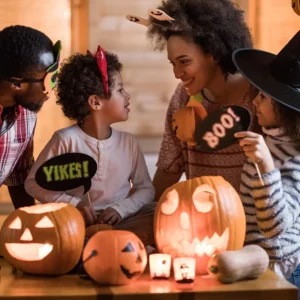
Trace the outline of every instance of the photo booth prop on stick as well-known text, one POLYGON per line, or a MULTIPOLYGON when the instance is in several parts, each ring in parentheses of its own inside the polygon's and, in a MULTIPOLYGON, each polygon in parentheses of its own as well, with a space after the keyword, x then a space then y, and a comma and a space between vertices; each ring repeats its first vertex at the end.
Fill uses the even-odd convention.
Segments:
POLYGON ((60 275, 68 272, 74 268, 81 256, 84 242, 85 228, 83 218, 81 214, 76 208, 69 204, 63 203, 49 203, 20 208, 11 213, 5 221, 1 229, 0 238, 1 252, 7 262, 17 269, 30 274, 51 275, 60 275))
POLYGON ((44 88, 45 86, 44 94, 48 95, 49 97, 56 86, 57 84, 57 78, 60 61, 60 54, 62 47, 61 41, 57 41, 54 45, 53 47, 54 51, 56 54, 56 60, 52 65, 48 67, 46 75, 44 79, 44 88))
POLYGON ((235 133, 241 131, 246 131, 250 124, 251 118, 250 114, 248 110, 240 106, 228 106, 219 109, 213 112, 209 113, 205 119, 196 127, 195 134, 196 149, 204 151, 215 151, 223 149, 233 144, 239 140, 233 136, 235 133))
MULTIPOLYGON (((251 117, 249 111, 244 108, 240 106, 228 106, 219 109, 207 115, 207 116, 201 123, 199 122, 197 123, 195 133, 195 149, 202 151, 215 151, 223 149, 233 144, 239 140, 234 136, 234 134, 241 131, 246 131, 249 126, 251 121, 251 117)), ((260 171, 256 163, 254 163, 255 166, 262 185, 264 185, 260 171)))
POLYGON ((202 103, 202 94, 197 94, 196 96, 191 96, 188 103, 186 107, 178 108, 173 116, 172 121, 172 128, 173 132, 177 138, 184 142, 186 142, 191 146, 196 146, 195 137, 195 128, 201 124, 201 121, 207 117, 207 113, 202 103))
POLYGON ((147 254, 144 246, 142 242, 134 233, 123 230, 115 230, 111 231, 102 231, 94 234, 85 247, 83 253, 83 259, 84 267, 89 276, 97 282, 102 284, 119 285, 125 285, 134 282, 144 271, 147 264, 147 254))
MULTIPOLYGON (((148 15, 159 21, 163 22, 162 23, 161 25, 157 24, 157 25, 162 26, 165 21, 171 23, 176 20, 174 19, 161 10, 157 9, 149 9, 148 11, 148 15)), ((147 27, 150 25, 150 21, 148 19, 130 14, 128 15, 126 15, 126 19, 137 24, 143 25, 147 27)))
POLYGON ((91 178, 95 175, 97 168, 97 164, 95 160, 91 157, 85 154, 79 153, 66 153, 54 157, 50 159, 40 166, 36 173, 35 178, 38 185, 45 189, 53 191, 65 191, 73 189, 82 186, 84 187, 84 194, 90 190, 91 186, 91 178))
POLYGON ((244 209, 242 203, 238 194, 232 186, 220 176, 211 177, 209 176, 203 176, 174 184, 166 190, 160 198, 155 212, 154 223, 154 231, 156 243, 159 252, 170 254, 173 259, 177 257, 196 257, 196 274, 206 274, 208 261, 210 257, 215 251, 236 250, 242 248, 244 242, 246 225, 244 209))

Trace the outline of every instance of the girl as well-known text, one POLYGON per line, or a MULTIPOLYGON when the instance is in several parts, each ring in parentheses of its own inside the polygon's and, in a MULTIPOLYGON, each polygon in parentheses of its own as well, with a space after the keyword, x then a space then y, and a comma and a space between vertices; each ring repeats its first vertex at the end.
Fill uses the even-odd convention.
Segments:
POLYGON ((155 206, 152 202, 154 197, 154 190, 142 152, 135 138, 128 133, 115 130, 110 127, 112 123, 127 121, 129 112, 130 95, 126 92, 121 75, 122 65, 115 54, 105 52, 99 46, 95 57, 90 54, 85 55, 77 54, 70 57, 62 66, 58 79, 58 102, 67 117, 76 121, 75 125, 57 131, 38 157, 26 181, 25 187, 27 192, 40 202, 67 202, 77 207, 83 215, 87 226, 97 223, 107 223, 119 229, 129 229, 136 233, 146 245, 154 244, 152 225, 155 206), (39 167, 47 160, 55 156, 69 152, 86 154, 92 157, 97 163, 97 170, 92 180, 92 187, 84 196, 82 187, 63 192, 47 191, 36 184, 35 175, 39 167), (134 191, 132 194, 130 181, 132 181, 134 191))
MULTIPOLYGON (((300 49, 300 30, 277 56, 267 52, 251 49, 239 49, 233 53, 233 60, 239 70, 253 85, 259 89, 259 93, 253 102, 256 109, 256 115, 265 135, 265 139, 260 135, 250 131, 236 133, 235 137, 240 138, 240 145, 243 149, 248 159, 244 165, 241 178, 240 194, 245 208, 247 224, 246 239, 246 244, 258 244, 268 252, 270 259, 270 268, 279 275, 289 278, 300 261, 300 147, 300 89, 300 71, 299 67, 300 49), (262 179, 262 183, 257 173, 254 163, 258 166, 262 179)), ((299 286, 299 282, 295 282, 294 274, 289 280, 299 286)))

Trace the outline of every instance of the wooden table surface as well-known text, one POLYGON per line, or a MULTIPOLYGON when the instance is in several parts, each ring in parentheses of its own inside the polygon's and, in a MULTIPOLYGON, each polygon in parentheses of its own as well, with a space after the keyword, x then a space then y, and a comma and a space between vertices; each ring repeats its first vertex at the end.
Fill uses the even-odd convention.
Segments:
POLYGON ((20 272, 13 274, 12 269, 3 259, 0 259, 1 270, 0 273, 0 299, 7 299, 11 300, 22 299, 71 299, 90 299, 113 300, 117 299, 124 300, 141 300, 145 299, 168 300, 174 299, 183 300, 240 300, 244 299, 259 300, 297 300, 297 288, 285 280, 279 277, 269 270, 259 278, 255 280, 244 281, 232 284, 222 284, 209 276, 197 277, 193 288, 188 290, 181 289, 172 279, 160 281, 151 280, 148 273, 146 273, 136 281, 130 285, 122 286, 101 286, 90 280, 83 279, 76 275, 67 275, 56 277, 45 277, 26 275, 20 272))

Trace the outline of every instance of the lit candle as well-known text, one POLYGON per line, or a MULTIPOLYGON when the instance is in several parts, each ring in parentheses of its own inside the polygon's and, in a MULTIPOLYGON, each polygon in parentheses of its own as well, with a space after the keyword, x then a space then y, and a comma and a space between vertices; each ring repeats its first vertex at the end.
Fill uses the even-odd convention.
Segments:
POLYGON ((170 277, 171 259, 171 255, 167 254, 160 254, 156 253, 154 254, 150 254, 149 258, 150 270, 150 276, 154 279, 167 279, 170 277))
POLYGON ((180 258, 175 258, 173 262, 173 266, 175 281, 178 283, 193 283, 195 278, 195 272, 196 262, 195 258, 185 257, 178 257, 180 258))

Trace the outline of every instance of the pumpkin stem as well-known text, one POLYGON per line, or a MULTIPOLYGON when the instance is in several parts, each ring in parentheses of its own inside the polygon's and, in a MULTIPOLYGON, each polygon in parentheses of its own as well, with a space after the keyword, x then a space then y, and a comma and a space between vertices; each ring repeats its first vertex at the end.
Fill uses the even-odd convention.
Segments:
POLYGON ((218 267, 216 266, 210 266, 209 269, 211 272, 215 274, 219 272, 218 267))
POLYGON ((85 261, 83 261, 83 265, 85 263, 91 258, 95 256, 97 256, 98 253, 97 250, 93 250, 89 256, 87 257, 85 261))

